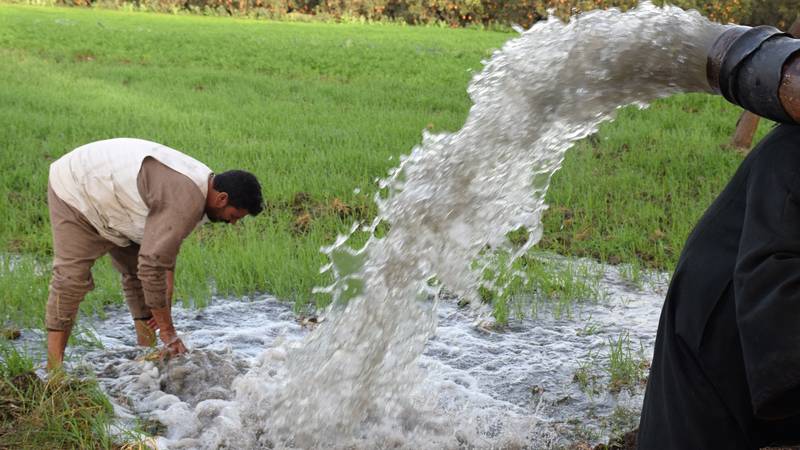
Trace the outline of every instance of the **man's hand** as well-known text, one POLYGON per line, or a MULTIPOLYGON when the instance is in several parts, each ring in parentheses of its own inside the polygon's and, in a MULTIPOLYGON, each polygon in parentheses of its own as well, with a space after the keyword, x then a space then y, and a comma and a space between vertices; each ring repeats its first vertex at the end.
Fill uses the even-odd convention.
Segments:
POLYGON ((159 336, 163 343, 164 343, 165 349, 170 355, 179 355, 187 352, 187 349, 179 337, 178 336, 173 326, 170 331, 162 330, 159 332, 159 336))
POLYGON ((159 336, 164 345, 167 352, 172 355, 177 355, 187 352, 186 348, 178 336, 173 324, 171 314, 171 308, 167 306, 163 308, 151 308, 151 312, 153 316, 153 320, 159 330, 159 336))

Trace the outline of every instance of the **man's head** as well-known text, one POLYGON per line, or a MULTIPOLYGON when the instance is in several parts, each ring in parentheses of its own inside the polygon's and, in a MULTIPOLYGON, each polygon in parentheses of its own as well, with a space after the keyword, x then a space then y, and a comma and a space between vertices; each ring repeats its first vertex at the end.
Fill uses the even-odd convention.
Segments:
POLYGON ((239 170, 232 170, 223 173, 214 175, 210 181, 205 211, 211 222, 225 222, 233 224, 248 214, 256 216, 263 210, 263 202, 260 184, 254 175, 248 172, 239 170))

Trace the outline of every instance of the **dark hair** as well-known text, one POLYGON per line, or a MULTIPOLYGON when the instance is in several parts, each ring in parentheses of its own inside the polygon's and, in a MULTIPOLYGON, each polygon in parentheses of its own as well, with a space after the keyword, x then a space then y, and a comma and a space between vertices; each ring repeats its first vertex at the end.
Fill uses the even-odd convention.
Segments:
POLYGON ((250 215, 257 216, 263 209, 263 202, 260 184, 255 176, 248 172, 240 170, 231 170, 219 174, 215 174, 213 180, 213 188, 218 191, 228 193, 228 203, 237 208, 242 208, 247 210, 250 215))

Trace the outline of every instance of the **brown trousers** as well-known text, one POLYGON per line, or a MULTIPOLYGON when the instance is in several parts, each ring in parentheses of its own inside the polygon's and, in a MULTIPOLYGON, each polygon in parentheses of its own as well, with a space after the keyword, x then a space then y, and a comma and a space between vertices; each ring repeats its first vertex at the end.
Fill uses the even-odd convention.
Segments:
POLYGON ((135 244, 127 247, 119 247, 99 235, 95 229, 80 212, 59 198, 48 185, 48 203, 52 228, 54 257, 52 275, 46 311, 46 326, 48 330, 62 331, 70 329, 74 324, 80 303, 88 292, 94 288, 91 269, 95 261, 106 253, 110 255, 114 268, 121 273, 123 290, 127 304, 134 319, 145 319, 152 316, 145 302, 141 283, 137 275, 139 246, 135 244))

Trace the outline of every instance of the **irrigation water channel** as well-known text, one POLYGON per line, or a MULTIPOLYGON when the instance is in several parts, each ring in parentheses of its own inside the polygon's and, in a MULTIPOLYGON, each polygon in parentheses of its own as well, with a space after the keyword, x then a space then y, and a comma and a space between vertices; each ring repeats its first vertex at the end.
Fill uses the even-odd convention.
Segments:
MULTIPOLYGON (((585 309, 570 320, 543 317, 517 322, 505 332, 484 332, 474 326, 472 318, 446 301, 437 302, 439 285, 459 299, 475 299, 485 267, 506 267, 540 240, 547 187, 572 143, 596 131, 620 106, 646 103, 678 92, 707 91, 706 56, 715 38, 726 28, 692 12, 644 3, 625 13, 615 10, 587 12, 565 23, 555 19, 539 22, 495 52, 467 88, 474 105, 459 132, 423 136, 423 140, 380 184, 377 219, 370 225, 356 227, 323 250, 329 257, 333 284, 319 289, 332 295, 334 307, 315 331, 303 332, 286 306, 267 299, 241 303, 220 302, 201 312, 177 311, 177 322, 195 353, 160 370, 153 363, 136 361, 129 346, 131 333, 122 313, 96 325, 105 349, 84 353, 109 393, 136 415, 154 418, 164 424, 159 445, 171 448, 306 448, 315 447, 368 448, 546 448, 563 444, 560 435, 569 421, 600 428, 618 405, 639 408, 639 395, 589 398, 573 382, 574 372, 592 351, 602 353, 609 340, 625 332, 649 355, 664 288, 641 292, 623 291, 612 268, 607 276, 608 301, 585 309), (520 248, 512 248, 505 236, 522 226, 530 232, 528 242, 520 248), (369 236, 363 248, 351 249, 353 233, 369 236), (596 333, 582 332, 589 316, 597 323, 596 333)), ((504 277, 487 281, 497 291, 505 290, 504 277)))

